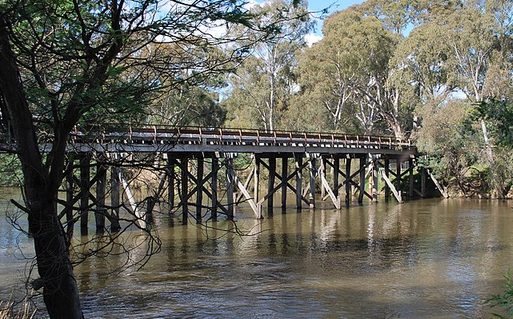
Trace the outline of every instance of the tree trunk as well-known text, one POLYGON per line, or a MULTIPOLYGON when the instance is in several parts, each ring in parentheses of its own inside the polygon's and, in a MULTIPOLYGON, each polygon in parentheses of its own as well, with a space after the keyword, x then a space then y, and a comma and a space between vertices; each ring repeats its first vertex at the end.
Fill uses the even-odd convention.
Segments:
POLYGON ((63 177, 65 144, 55 138, 54 145, 62 145, 54 152, 53 156, 58 158, 49 169, 43 165, 43 158, 40 153, 31 114, 21 81, 21 77, 9 41, 8 21, 6 21, 2 11, 0 11, 0 66, 0 93, 2 97, 3 109, 8 113, 2 115, 7 117, 11 124, 16 142, 16 151, 22 165, 26 205, 29 223, 29 229, 34 241, 38 272, 41 277, 32 283, 35 289, 43 288, 43 298, 51 319, 78 319, 83 318, 80 305, 78 290, 70 261, 65 232, 58 218, 56 201, 58 189, 63 177))
POLYGON ((37 201, 30 209, 29 216, 29 223, 30 231, 34 239, 38 272, 41 279, 37 281, 43 286, 43 298, 51 319, 78 319, 83 318, 80 303, 79 295, 71 264, 64 230, 58 219, 55 203, 51 194, 43 193, 37 201))
POLYGON ((504 187, 501 182, 496 170, 493 150, 493 146, 490 142, 488 133, 485 121, 482 118, 480 122, 485 146, 485 148, 487 161, 490 168, 491 178, 493 188, 491 196, 494 198, 503 199, 507 194, 504 187))
POLYGON ((270 87, 269 108, 269 127, 270 131, 274 131, 275 130, 274 125, 274 121, 275 101, 275 83, 274 64, 274 56, 270 72, 270 87))

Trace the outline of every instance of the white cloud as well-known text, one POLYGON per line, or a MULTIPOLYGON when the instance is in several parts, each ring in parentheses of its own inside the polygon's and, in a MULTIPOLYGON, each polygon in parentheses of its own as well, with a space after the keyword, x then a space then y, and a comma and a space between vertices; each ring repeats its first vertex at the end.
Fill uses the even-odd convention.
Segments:
POLYGON ((310 34, 305 35, 305 40, 308 46, 311 47, 313 43, 320 41, 322 38, 322 36, 312 33, 308 33, 310 34))

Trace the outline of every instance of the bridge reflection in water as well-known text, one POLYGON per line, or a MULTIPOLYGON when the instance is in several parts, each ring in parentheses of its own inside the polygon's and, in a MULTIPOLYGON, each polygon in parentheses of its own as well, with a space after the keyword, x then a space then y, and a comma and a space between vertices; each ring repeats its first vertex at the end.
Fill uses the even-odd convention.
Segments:
POLYGON ((263 218, 262 207, 267 203, 267 213, 272 214, 277 193, 281 195, 281 208, 284 212, 287 205, 287 192, 293 192, 297 209, 314 208, 318 200, 329 200, 336 209, 341 209, 343 201, 347 207, 355 196, 360 205, 365 197, 377 202, 380 176, 384 183, 384 196, 387 201, 393 195, 398 202, 403 202, 403 192, 410 196, 426 196, 426 183, 427 175, 424 169, 419 169, 419 179, 413 179, 417 153, 415 146, 409 142, 389 137, 323 133, 304 133, 280 131, 266 132, 254 130, 187 128, 159 128, 153 127, 134 130, 87 133, 73 132, 69 146, 70 162, 80 161, 80 179, 74 178, 71 170, 67 180, 68 202, 72 204, 81 201, 82 227, 87 228, 87 214, 90 199, 95 199, 97 230, 105 226, 105 216, 115 216, 119 214, 120 193, 129 191, 123 183, 122 170, 125 160, 139 154, 145 154, 164 163, 159 189, 173 210, 181 210, 182 220, 186 224, 190 213, 198 220, 206 218, 205 211, 209 211, 208 218, 216 219, 219 212, 225 214, 229 220, 234 218, 234 206, 244 203, 249 204, 256 218, 263 218), (240 154, 250 154, 252 163, 242 174, 234 168, 234 160, 240 154), (111 171, 110 187, 110 197, 112 211, 107 214, 105 205, 107 174, 109 167, 111 171), (91 162, 94 157, 97 166, 95 176, 91 178, 91 162), (94 197, 89 191, 96 184, 96 193, 94 197), (73 185, 78 185, 79 193, 73 192, 73 185), (316 188, 320 188, 320 197, 316 197, 316 188), (220 191, 223 184, 223 197, 220 191))

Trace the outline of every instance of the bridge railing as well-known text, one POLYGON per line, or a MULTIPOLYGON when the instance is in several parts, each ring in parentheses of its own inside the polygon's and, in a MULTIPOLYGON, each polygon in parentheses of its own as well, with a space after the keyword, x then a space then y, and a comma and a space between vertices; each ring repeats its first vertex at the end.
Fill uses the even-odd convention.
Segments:
POLYGON ((189 144, 222 145, 287 146, 347 147, 362 148, 408 149, 412 147, 411 141, 402 140, 389 136, 377 136, 346 134, 342 133, 310 132, 276 131, 264 131, 249 129, 225 128, 185 127, 154 126, 132 128, 131 126, 126 129, 92 130, 83 133, 78 129, 71 133, 71 142, 122 143, 189 144))

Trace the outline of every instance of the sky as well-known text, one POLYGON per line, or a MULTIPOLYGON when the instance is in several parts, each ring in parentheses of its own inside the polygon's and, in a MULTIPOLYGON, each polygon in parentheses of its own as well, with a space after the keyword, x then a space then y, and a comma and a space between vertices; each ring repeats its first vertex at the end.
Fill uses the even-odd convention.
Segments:
POLYGON ((330 12, 339 11, 344 9, 354 4, 360 4, 366 1, 362 0, 308 0, 308 6, 311 11, 318 11, 328 7, 330 7, 330 12))
MULTIPOLYGON (((328 11, 325 17, 334 12, 343 10, 355 4, 361 4, 367 0, 307 0, 308 4, 308 8, 310 12, 317 13, 317 15, 321 15, 322 11, 327 8, 328 11)), ((306 43, 310 46, 314 43, 322 39, 322 28, 323 22, 321 19, 317 19, 317 26, 313 32, 305 36, 306 43)), ((268 1, 273 1, 271 0, 248 0, 248 9, 254 5, 262 4, 268 1)))
MULTIPOLYGON (((334 12, 343 10, 355 4, 360 4, 366 1, 362 0, 308 0, 308 7, 311 12, 318 12, 324 9, 329 7, 329 11, 328 15, 334 12)), ((316 31, 306 36, 306 40, 309 45, 314 42, 319 41, 322 37, 322 31, 321 33, 322 25, 322 21, 318 21, 316 31)))

